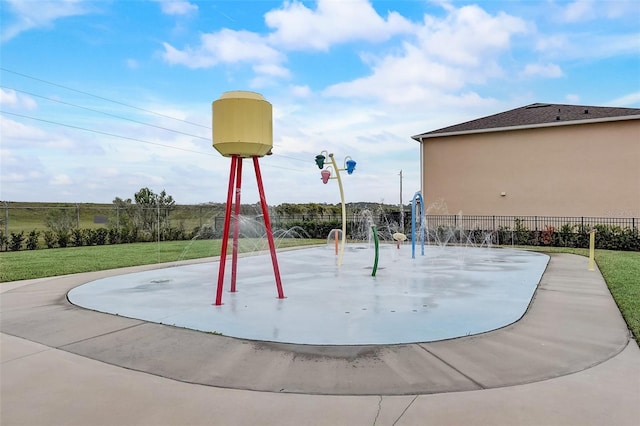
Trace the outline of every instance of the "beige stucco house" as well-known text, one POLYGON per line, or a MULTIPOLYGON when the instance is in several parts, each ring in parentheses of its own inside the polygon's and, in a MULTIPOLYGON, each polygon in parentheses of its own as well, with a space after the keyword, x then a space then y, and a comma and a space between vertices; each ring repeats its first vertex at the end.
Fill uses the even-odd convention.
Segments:
POLYGON ((422 193, 427 206, 443 200, 450 214, 477 215, 627 217, 640 217, 640 109, 536 103, 497 114, 413 136, 421 145, 421 175, 422 193))

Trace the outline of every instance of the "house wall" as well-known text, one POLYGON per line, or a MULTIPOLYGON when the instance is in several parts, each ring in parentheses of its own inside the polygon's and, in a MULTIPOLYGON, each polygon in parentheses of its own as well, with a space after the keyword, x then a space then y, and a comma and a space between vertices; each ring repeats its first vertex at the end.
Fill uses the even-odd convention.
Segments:
MULTIPOLYGON (((640 217, 640 119, 600 123, 583 124, 443 137, 425 139, 423 143, 423 194, 427 206, 436 206, 441 201, 445 202, 449 214, 490 215, 588 216, 599 217, 640 217)), ((431 208, 431 214, 445 213, 442 208, 431 208)))

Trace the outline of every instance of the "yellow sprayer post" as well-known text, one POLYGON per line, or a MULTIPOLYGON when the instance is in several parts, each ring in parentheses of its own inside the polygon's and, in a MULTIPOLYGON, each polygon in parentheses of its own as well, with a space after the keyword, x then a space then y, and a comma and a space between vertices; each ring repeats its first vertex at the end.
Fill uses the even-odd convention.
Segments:
POLYGON ((339 171, 345 169, 338 169, 333 153, 330 153, 329 156, 336 174, 337 179, 340 193, 342 210, 342 228, 341 243, 340 250, 337 263, 338 266, 341 266, 343 262, 343 257, 346 239, 346 209, 345 204, 344 193, 341 179, 339 171))
POLYGON ((589 271, 594 271, 595 269, 594 261, 595 255, 595 234, 596 230, 592 229, 589 233, 590 234, 589 255, 589 271))

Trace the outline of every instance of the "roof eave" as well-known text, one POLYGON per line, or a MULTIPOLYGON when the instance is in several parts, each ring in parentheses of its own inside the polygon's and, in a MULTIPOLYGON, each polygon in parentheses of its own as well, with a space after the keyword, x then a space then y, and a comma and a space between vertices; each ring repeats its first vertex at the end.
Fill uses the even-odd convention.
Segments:
POLYGON ((463 135, 498 132, 519 130, 541 128, 561 126, 598 123, 607 122, 633 120, 640 119, 640 115, 630 115, 628 116, 604 117, 604 118, 576 120, 544 123, 529 125, 524 125, 504 127, 468 130, 462 131, 439 133, 429 133, 412 136, 413 139, 419 142, 425 139, 443 137, 463 135))

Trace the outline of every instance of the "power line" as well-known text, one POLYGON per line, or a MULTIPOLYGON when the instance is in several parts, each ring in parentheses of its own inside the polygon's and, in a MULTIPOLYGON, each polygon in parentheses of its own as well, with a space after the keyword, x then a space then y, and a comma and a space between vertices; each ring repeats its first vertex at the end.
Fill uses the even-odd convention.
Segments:
MULTIPOLYGON (((107 136, 153 145, 202 155, 211 156, 217 156, 216 154, 193 150, 144 140, 111 133, 93 129, 90 129, 74 125, 59 122, 11 112, 0 110, 0 113, 42 122, 49 124, 57 125, 74 129, 107 136)), ((271 164, 267 164, 268 167, 299 172, 303 172, 303 170, 279 166, 271 164)), ((281 155, 273 155, 277 157, 281 155)))
POLYGON ((31 96, 66 105, 116 118, 147 126, 180 134, 204 140, 210 141, 210 138, 203 137, 198 135, 195 135, 180 131, 152 124, 139 121, 94 109, 71 103, 51 98, 6 86, 0 86, 0 87, 22 93, 31 96))
POLYGON ((203 155, 213 156, 213 153, 207 153, 199 151, 187 149, 159 143, 147 141, 141 139, 124 136, 102 131, 58 122, 39 118, 21 114, 0 110, 0 113, 7 114, 19 117, 61 126, 103 135, 113 137, 154 145, 189 152, 195 153, 203 155))
MULTIPOLYGON (((211 127, 192 122, 167 115, 104 97, 39 78, 5 68, 0 66, 0 70, 33 80, 99 99, 116 104, 131 108, 151 114, 211 130, 211 127)), ((74 104, 49 98, 44 96, 31 93, 17 89, 9 88, 9 89, 51 101, 60 103, 102 114, 144 125, 209 141, 211 139, 147 123, 142 122, 74 104)), ((14 113, 5 112, 5 113, 30 119, 49 123, 91 132, 100 133, 108 136, 119 137, 144 143, 154 143, 124 136, 121 136, 99 131, 51 121, 14 113)), ((302 162, 307 163, 309 160, 278 154, 276 155, 280 157, 302 162)), ((171 147, 172 146, 159 144, 161 146, 171 147)), ((202 153, 206 156, 212 154, 202 153)), ((280 145, 274 144, 275 148, 280 145)), ((295 169, 286 169, 290 171, 295 169)))
POLYGON ((0 70, 30 79, 78 93, 127 107, 155 115, 174 120, 211 130, 211 127, 181 119, 132 105, 104 97, 80 90, 49 81, 11 70, 5 68, 0 66, 0 70))

